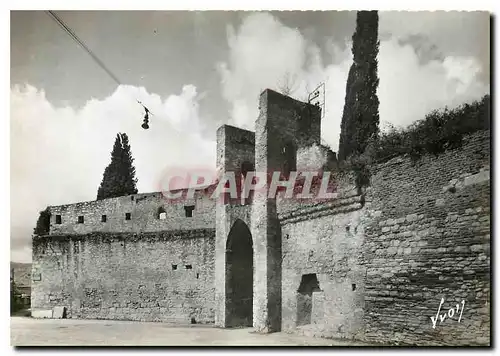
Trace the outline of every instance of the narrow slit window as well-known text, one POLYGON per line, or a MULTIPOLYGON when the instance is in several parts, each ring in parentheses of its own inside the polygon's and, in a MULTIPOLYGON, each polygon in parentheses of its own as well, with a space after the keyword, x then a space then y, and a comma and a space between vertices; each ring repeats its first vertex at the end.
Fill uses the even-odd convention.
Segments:
POLYGON ((62 222, 62 220, 61 215, 56 215, 56 224, 61 224, 62 222))
POLYGON ((288 178, 289 177, 291 172, 296 171, 297 152, 294 144, 290 142, 288 142, 283 146, 282 151, 283 158, 284 162, 283 164, 282 171, 283 175, 288 178))
POLYGON ((84 222, 84 216, 78 216, 78 223, 83 224, 84 222))
POLYGON ((102 215, 101 220, 102 222, 106 222, 107 220, 107 216, 106 215, 102 215))
POLYGON ((166 218, 166 212, 163 206, 160 206, 157 211, 157 218, 161 220, 165 220, 166 218))
POLYGON ((188 217, 193 217, 193 212, 195 207, 194 205, 192 206, 186 206, 184 207, 185 211, 185 216, 188 217))
POLYGON ((131 220, 131 213, 126 213, 125 216, 125 220, 131 220))

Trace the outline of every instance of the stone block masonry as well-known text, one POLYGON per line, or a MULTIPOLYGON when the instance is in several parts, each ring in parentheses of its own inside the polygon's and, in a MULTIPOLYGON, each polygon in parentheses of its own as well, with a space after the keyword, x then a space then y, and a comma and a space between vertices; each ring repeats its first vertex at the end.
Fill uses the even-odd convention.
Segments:
POLYGON ((371 341, 388 340, 402 344, 425 345, 488 345, 490 341, 490 203, 491 190, 489 178, 490 162, 490 147, 489 132, 479 132, 467 138, 462 148, 446 152, 437 156, 428 155, 413 163, 409 158, 397 158, 375 168, 366 195, 367 222, 362 259, 362 265, 366 268, 365 317, 365 330, 363 338, 371 341), (440 313, 446 313, 457 304, 466 301, 460 323, 457 313, 433 327, 431 317, 435 317, 442 297, 445 300, 440 313))
MULTIPOLYGON (((240 205, 246 201, 235 201, 226 195, 225 199, 216 201, 216 214, 215 221, 216 231, 215 254, 215 298, 216 302, 215 325, 219 327, 226 327, 235 326, 239 320, 239 326, 252 326, 252 317, 251 302, 250 307, 234 316, 229 310, 235 310, 233 300, 242 299, 241 295, 233 296, 236 291, 245 290, 245 288, 230 288, 239 284, 245 285, 254 283, 251 281, 244 281, 240 273, 231 273, 235 264, 230 260, 245 260, 250 262, 253 258, 253 253, 250 247, 247 256, 232 258, 228 252, 232 249, 227 245, 231 245, 229 237, 232 230, 232 236, 237 238, 233 241, 237 244, 241 244, 239 229, 233 230, 233 226, 238 219, 245 225, 250 225, 250 205, 240 205)), ((255 136, 253 132, 227 125, 223 125, 217 131, 217 157, 216 164, 221 173, 232 172, 239 177, 244 171, 247 166, 253 172, 255 163, 255 136)), ((250 287, 245 299, 252 299, 252 291, 250 287)), ((252 271, 252 264, 248 263, 245 268, 252 271)))
MULTIPOLYGON (((261 95, 259 105, 260 112, 256 121, 255 162, 256 172, 281 172, 285 174, 296 170, 297 158, 297 150, 302 147, 318 144, 320 139, 320 129, 319 125, 321 114, 320 109, 312 105, 299 102, 267 89, 261 95)), ((282 233, 278 213, 276 199, 268 199, 268 192, 267 188, 262 192, 257 192, 253 200, 251 222, 251 231, 254 241, 254 259, 255 263, 254 284, 254 318, 253 323, 256 330, 262 332, 280 331, 282 326, 282 233)))
POLYGON ((32 305, 33 315, 47 315, 56 308, 65 306, 68 318, 107 319, 176 322, 183 324, 195 323, 214 323, 214 229, 200 229, 198 230, 135 234, 125 233, 95 233, 83 235, 55 235, 33 239, 33 284, 32 305))
POLYGON ((322 336, 340 338, 354 338, 362 334, 365 284, 365 271, 360 260, 364 239, 363 212, 355 201, 344 205, 342 210, 330 209, 328 215, 318 212, 297 211, 295 216, 305 216, 304 219, 286 221, 282 228, 283 238, 283 293, 282 313, 283 317, 283 330, 311 336, 322 336), (309 281, 316 280, 315 284, 309 281))
POLYGON ((488 345, 490 341, 490 233, 489 132, 479 132, 467 138, 463 147, 437 156, 424 156, 418 162, 402 157, 371 167, 372 173, 370 185, 357 196, 352 180, 342 179, 339 199, 321 204, 291 204, 283 200, 279 207, 282 230, 282 327, 284 331, 316 336, 359 339, 371 342, 408 345, 488 345), (446 320, 434 322, 442 297, 444 301, 439 314, 447 314, 446 320))

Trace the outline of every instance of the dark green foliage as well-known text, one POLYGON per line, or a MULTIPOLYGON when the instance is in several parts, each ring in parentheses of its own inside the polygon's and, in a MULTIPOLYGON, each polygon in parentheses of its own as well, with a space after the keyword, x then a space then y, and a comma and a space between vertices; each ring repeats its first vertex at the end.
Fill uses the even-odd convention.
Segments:
POLYGON ((349 71, 348 76, 346 90, 345 102, 341 124, 341 130, 339 142, 339 149, 338 158, 340 162, 345 159, 351 149, 351 147, 348 141, 352 138, 353 133, 355 129, 353 118, 353 110, 355 103, 356 96, 354 92, 355 82, 355 66, 353 62, 349 71))
POLYGON ((131 153, 131 149, 128 137, 126 134, 122 134, 123 159, 123 181, 126 194, 135 194, 138 192, 136 187, 137 181, 135 177, 136 173, 136 168, 132 165, 134 160, 131 153))
POLYGON ((103 175, 103 179, 98 190, 97 200, 128 195, 137 193, 137 187, 136 189, 137 180, 135 177, 136 170, 133 164, 134 159, 132 157, 128 136, 125 134, 118 133, 116 138, 111 155, 111 162, 106 168, 103 175))
POLYGON ((358 190, 358 194, 360 194, 360 191, 362 187, 367 187, 370 183, 370 179, 371 173, 367 164, 365 164, 361 161, 354 161, 351 167, 355 174, 355 184, 358 190))
POLYGON ((425 118, 414 123, 405 129, 399 130, 394 129, 386 133, 381 133, 376 141, 374 156, 375 161, 385 161, 393 157, 400 155, 407 154, 416 159, 427 153, 438 154, 446 150, 461 147, 464 136, 482 130, 488 130, 490 127, 490 96, 486 95, 479 101, 474 102, 470 104, 465 104, 453 109, 446 108, 442 110, 436 110, 427 115, 425 118))
POLYGON ((37 221, 36 226, 34 229, 34 235, 39 236, 47 235, 49 233, 50 227, 50 223, 51 213, 48 207, 46 209, 40 212, 39 217, 37 221))
POLYGON ((361 154, 354 154, 340 163, 339 169, 354 172, 355 180, 359 195, 362 193, 362 188, 370 185, 371 169, 372 163, 381 163, 398 156, 407 154, 415 160, 426 154, 438 154, 447 150, 460 147, 465 136, 478 131, 490 129, 490 96, 486 95, 482 99, 471 104, 464 104, 454 109, 435 110, 429 114, 422 120, 416 122, 405 129, 401 130, 393 129, 386 133, 382 133, 368 140, 365 151, 361 154))
POLYGON ((350 69, 346 86, 345 104, 341 124, 341 132, 339 146, 339 160, 344 160, 352 155, 358 155, 364 152, 370 138, 378 133, 379 119, 379 101, 376 93, 379 82, 377 71, 378 64, 377 57, 379 51, 378 30, 378 11, 358 11, 352 49, 353 57, 353 63, 350 69))

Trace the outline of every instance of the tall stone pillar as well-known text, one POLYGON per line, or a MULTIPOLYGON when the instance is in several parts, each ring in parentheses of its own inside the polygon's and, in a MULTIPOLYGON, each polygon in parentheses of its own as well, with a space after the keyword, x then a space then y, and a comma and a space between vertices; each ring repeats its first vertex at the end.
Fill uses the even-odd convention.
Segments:
MULTIPOLYGON (((233 206, 239 202, 229 199, 222 199, 222 196, 216 196, 216 222, 215 259, 215 299, 216 303, 215 318, 215 325, 219 327, 229 327, 229 317, 227 308, 226 293, 226 248, 227 240, 231 227, 231 223, 235 220, 233 214, 233 206)), ((226 125, 222 125, 217 132, 217 167, 220 173, 231 172, 237 173, 241 171, 241 167, 248 163, 253 165, 254 161, 254 133, 249 131, 226 125)))
MULTIPOLYGON (((319 143, 320 127, 320 108, 294 100, 268 89, 263 92, 260 97, 260 113, 256 122, 255 139, 255 168, 257 172, 264 172, 270 177, 277 171, 283 172, 285 167, 295 166, 296 162, 288 162, 289 157, 296 157, 296 152, 299 147, 308 146, 315 143, 319 143), (289 149, 295 150, 291 155, 289 149)), ((254 278, 253 321, 254 329, 259 332, 272 332, 281 330, 281 306, 282 280, 281 263, 282 259, 281 244, 281 227, 278 219, 276 199, 268 197, 269 182, 267 188, 255 193, 252 205, 251 226, 251 232, 254 239, 254 261, 255 271, 254 278)))

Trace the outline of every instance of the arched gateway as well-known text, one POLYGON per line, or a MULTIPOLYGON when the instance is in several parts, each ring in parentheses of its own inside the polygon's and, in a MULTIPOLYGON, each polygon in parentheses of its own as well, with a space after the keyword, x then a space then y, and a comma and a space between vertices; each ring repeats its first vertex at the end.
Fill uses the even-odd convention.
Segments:
POLYGON ((227 326, 232 327, 243 327, 247 326, 251 327, 253 323, 253 246, 251 233, 246 223, 238 218, 233 225, 228 235, 226 246, 226 316, 227 326))

